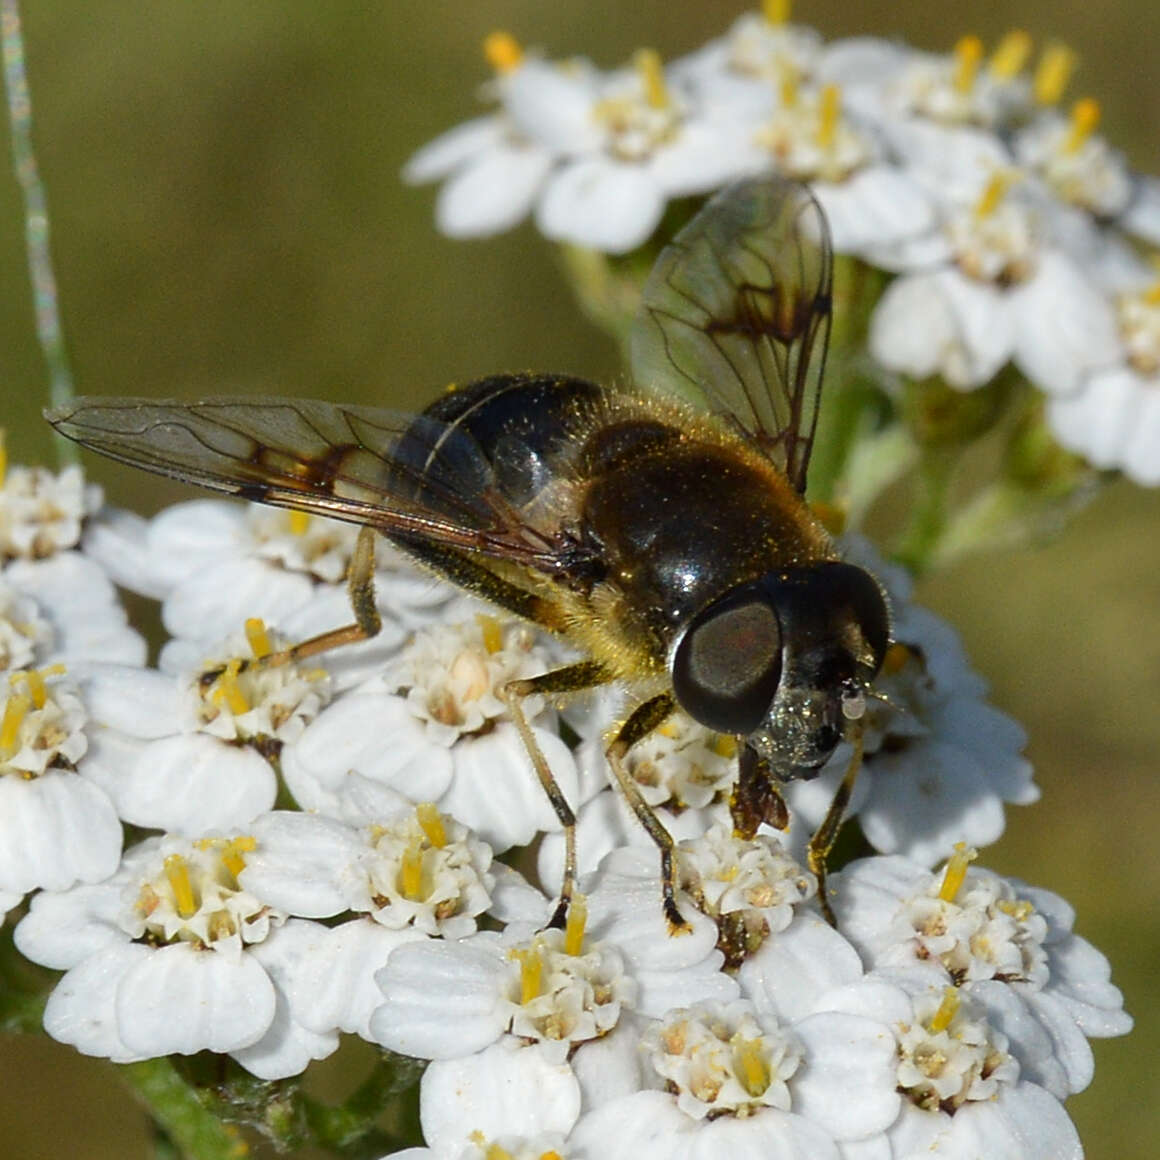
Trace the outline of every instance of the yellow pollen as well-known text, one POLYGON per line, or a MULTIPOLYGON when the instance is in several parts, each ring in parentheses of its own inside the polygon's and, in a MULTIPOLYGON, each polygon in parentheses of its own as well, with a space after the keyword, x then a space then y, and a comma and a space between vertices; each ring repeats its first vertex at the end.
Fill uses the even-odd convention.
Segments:
POLYGON ((906 645, 899 642, 895 642, 889 646, 885 655, 881 670, 884 676, 896 675, 904 668, 911 656, 911 651, 906 645))
POLYGON ((427 802, 418 804, 416 808, 416 816, 418 823, 431 846, 435 848, 442 848, 446 845, 448 840, 443 820, 435 804, 427 802))
POLYGON ((1098 126, 1101 112, 1098 102, 1093 98, 1084 98, 1077 101, 1072 107, 1070 132, 1064 147, 1065 152, 1074 154, 1081 148, 1098 126))
POLYGON ((514 949, 512 955, 520 964, 521 1005, 526 1005, 541 995, 543 968, 543 963, 538 946, 533 946, 527 949, 514 949))
POLYGON ((983 54, 983 43, 976 35, 966 35, 958 41, 953 51, 955 66, 952 83, 957 92, 964 95, 970 92, 974 85, 983 54))
POLYGON ((1006 171, 995 172, 988 182, 974 209, 976 219, 981 220, 987 218, 996 211, 1014 182, 1014 175, 1006 171))
POLYGON ((513 71, 521 64, 523 57, 523 50, 513 36, 505 31, 498 30, 489 34, 483 41, 483 52, 487 61, 497 73, 504 74, 513 71))
POLYGON ((1060 42, 1055 42, 1048 45, 1041 55, 1034 75, 1033 88, 1036 100, 1043 105, 1056 105, 1062 97, 1076 66, 1076 55, 1074 51, 1060 42))
POLYGON ((714 753, 722 758, 731 759, 736 755, 738 747, 736 738, 730 735, 724 734, 716 734, 711 744, 711 748, 714 753))
POLYGON ((840 87, 835 84, 826 84, 821 91, 819 110, 819 124, 816 142, 823 148, 828 148, 834 145, 841 108, 841 96, 840 87))
POLYGON ((762 1054, 762 1042, 758 1039, 735 1038, 732 1044, 733 1050, 733 1064, 735 1073, 748 1094, 755 1097, 761 1095, 768 1089, 771 1078, 769 1068, 762 1054))
POLYGON ((790 62, 781 71, 778 83, 781 103, 785 109, 792 109, 797 106, 799 98, 799 78, 797 70, 790 62))
POLYGON ((1160 306, 1160 280, 1157 280, 1145 291, 1142 296, 1145 303, 1154 306, 1160 306))
POLYGON ((514 1160, 510 1152, 497 1143, 494 1142, 489 1144, 485 1152, 485 1160, 514 1160))
POLYGON ((174 900, 177 912, 185 920, 196 914, 198 907, 185 858, 180 855, 175 854, 167 857, 164 862, 164 872, 174 894, 174 900))
POLYGON ((230 661, 221 675, 214 684, 211 698, 219 707, 224 703, 232 714, 241 715, 249 711, 251 707, 237 682, 241 663, 237 658, 230 661))
POLYGON ((308 513, 297 510, 291 510, 289 513, 289 529, 292 535, 301 537, 307 533, 311 524, 311 517, 308 513))
POLYGON ((252 836, 240 836, 226 842, 221 854, 222 863, 235 880, 246 866, 244 854, 251 852, 256 848, 256 839, 252 836))
POLYGON ((776 27, 783 26, 789 22, 791 15, 791 0, 762 0, 762 12, 767 23, 776 27))
POLYGON ((538 1160, 563 1160, 559 1153, 554 1150, 550 1150, 541 1154, 538 1160))
POLYGON ((17 752, 20 729, 25 717, 32 705, 31 697, 26 694, 17 694, 13 693, 7 700, 2 721, 0 721, 0 756, 9 757, 17 752))
POLYGON ((964 883, 969 865, 978 857, 977 851, 960 842, 955 845, 953 855, 948 860, 938 894, 940 900, 948 902, 954 901, 964 883))
POLYGON ((679 725, 675 720, 671 719, 655 731, 668 739, 673 740, 678 738, 681 730, 679 725))
POLYGON ((500 651, 503 646, 503 629, 499 619, 486 614, 476 614, 476 620, 481 630, 484 647, 490 655, 500 651))
POLYGON ((929 1032, 936 1033, 945 1031, 949 1026, 958 1011, 961 1001, 957 988, 949 985, 944 991, 942 1000, 938 1008, 927 1025, 929 1032))
POLYGON ((423 850, 420 842, 416 839, 409 844, 403 854, 398 883, 399 889, 404 897, 412 901, 422 901, 425 896, 423 889, 423 850))
POLYGON ((564 938, 564 952, 571 956, 577 956, 581 953, 588 914, 586 900, 583 895, 575 894, 571 902, 566 919, 564 938))
POLYGON ((657 109, 667 108, 671 104, 664 76, 664 71, 660 55, 657 51, 649 48, 640 48, 634 55, 634 66, 641 80, 647 102, 650 107, 657 109))
POLYGON ((992 56, 989 65, 989 71, 995 78, 1009 81, 1021 72, 1027 63, 1033 44, 1031 36, 1024 30, 1014 28, 1004 35, 992 56))
POLYGON ((244 625, 244 631, 254 657, 260 659, 268 655, 273 651, 270 639, 264 621, 260 618, 248 618, 244 625))

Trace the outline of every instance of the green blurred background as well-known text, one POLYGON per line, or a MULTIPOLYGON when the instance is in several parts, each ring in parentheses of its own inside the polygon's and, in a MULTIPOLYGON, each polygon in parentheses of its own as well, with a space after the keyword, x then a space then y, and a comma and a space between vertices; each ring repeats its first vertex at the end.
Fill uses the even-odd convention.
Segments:
MULTIPOLYGON (((24 13, 39 158, 49 193, 64 320, 79 390, 85 393, 184 395, 233 391, 331 397, 417 408, 444 383, 499 370, 539 368, 606 377, 618 371, 612 346, 580 320, 547 246, 528 228, 483 243, 454 243, 433 232, 431 191, 404 188, 397 173, 411 150, 478 109, 474 93, 487 74, 478 46, 486 32, 503 27, 553 55, 588 54, 605 66, 621 63, 641 43, 675 56, 721 31, 745 5, 703 0, 556 0, 338 2, 27 0, 24 13)), ((1160 1013, 1157 826, 1160 821, 1160 495, 1118 485, 1108 490, 1052 544, 1018 554, 974 559, 922 584, 921 597, 959 627, 998 704, 1026 725, 1044 801, 1010 813, 1008 837, 986 853, 988 864, 1058 891, 1077 906, 1079 931, 1108 953, 1138 1027, 1130 1038, 1096 1044, 1096 1082, 1069 1104, 1093 1160, 1153 1156, 1160 1112, 1154 1093, 1160 1013)), ((1073 45, 1082 63, 1071 94, 1095 94, 1104 108, 1104 128, 1143 171, 1160 172, 1160 6, 1153 0, 1098 6, 1087 0, 1041 0, 947 5, 879 0, 815 0, 795 13, 828 35, 894 35, 940 51, 970 31, 991 45, 1013 25, 1073 45)), ((63 1154, 130 1160, 150 1154, 146 1124, 108 1066, 38 1038, 0 1038, 0 1153, 14 1160, 63 1154)), ((0 413, 14 461, 45 461, 52 451, 39 417, 45 376, 34 340, 15 184, 0 177, 0 413)), ((150 511, 187 493, 102 463, 92 468, 114 502, 150 511)))

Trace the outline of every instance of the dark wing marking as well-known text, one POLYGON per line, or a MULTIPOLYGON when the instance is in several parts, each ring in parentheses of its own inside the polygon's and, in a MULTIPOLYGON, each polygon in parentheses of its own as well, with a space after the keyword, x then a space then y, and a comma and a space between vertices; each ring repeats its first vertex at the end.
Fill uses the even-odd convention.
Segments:
POLYGON ((666 390, 715 412, 731 416, 762 450, 781 464, 798 492, 803 492, 817 417, 831 313, 832 259, 828 228, 823 211, 806 187, 774 176, 735 183, 714 197, 663 250, 646 283, 631 337, 632 376, 639 387, 666 390))
POLYGON ((473 438, 438 419, 376 408, 287 399, 210 398, 194 402, 96 397, 78 399, 45 415, 58 431, 88 448, 125 463, 241 498, 369 525, 391 536, 432 541, 512 560, 546 571, 556 571, 566 546, 527 524, 498 493, 489 461, 473 438))

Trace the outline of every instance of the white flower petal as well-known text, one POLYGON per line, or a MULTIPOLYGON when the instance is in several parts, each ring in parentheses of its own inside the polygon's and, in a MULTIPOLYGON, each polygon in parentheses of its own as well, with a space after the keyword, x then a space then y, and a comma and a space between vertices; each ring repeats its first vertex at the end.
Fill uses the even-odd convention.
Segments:
POLYGON ((501 1034, 508 1017, 500 1005, 502 980, 508 971, 503 951, 489 940, 474 936, 470 942, 452 943, 433 941, 401 946, 391 953, 385 968, 376 977, 387 999, 371 1017, 369 1028, 374 1041, 403 1054, 430 1059, 455 1059, 483 1049, 501 1034))
POLYGON ((151 1053, 132 1049, 121 1039, 116 1012, 116 998, 119 987, 126 974, 153 954, 149 948, 135 944, 119 942, 87 958, 68 972, 49 995, 44 1014, 44 1028, 52 1038, 75 1047, 83 1054, 108 1058, 116 1062, 131 1062, 149 1057, 151 1053))
POLYGON ((1110 367, 1121 358, 1120 341, 1111 305, 1086 274, 1060 253, 1049 251, 1041 253, 1035 277, 1011 293, 1009 311, 1018 318, 1013 352, 1018 366, 1034 384, 1049 394, 1068 394, 1078 389, 1088 371, 1110 367))
POLYGON ((117 922, 122 906, 119 888, 103 883, 99 885, 80 885, 61 893, 41 891, 32 898, 28 914, 17 925, 13 933, 16 948, 26 957, 44 966, 60 970, 71 969, 108 946, 124 942, 124 935, 117 922))
POLYGON ((546 237, 611 253, 624 253, 642 244, 653 232, 662 217, 665 201, 660 186, 647 169, 638 165, 620 163, 606 158, 590 158, 575 162, 555 174, 548 183, 537 207, 536 220, 541 231, 546 237))
POLYGON ((423 184, 444 178, 478 155, 498 146, 506 132, 501 117, 489 115, 469 120, 445 132, 414 153, 403 168, 402 177, 408 184, 423 184))
POLYGON ((934 211, 929 198, 914 181, 900 170, 888 165, 872 165, 859 171, 840 183, 814 182, 812 188, 828 219, 834 250, 838 253, 860 253, 866 246, 886 247, 931 231, 935 223, 934 211))
POLYGON ((449 178, 439 191, 436 204, 436 224, 438 229, 449 237, 460 238, 488 236, 514 227, 528 214, 551 168, 552 156, 542 148, 530 145, 522 146, 505 142, 474 159, 449 178))
POLYGON ((99 882, 116 871, 122 844, 122 829, 111 801, 101 789, 75 773, 53 770, 27 781, 13 776, 0 776, 0 889, 21 894, 38 887, 56 891, 64 890, 78 882, 99 882))
POLYGON ((275 1015, 275 989, 264 969, 252 956, 244 953, 232 959, 221 953, 203 951, 183 943, 159 947, 126 970, 117 989, 116 1012, 118 1032, 128 1048, 145 1056, 195 1053, 202 1050, 229 1052, 257 1042, 270 1027, 275 1015))
POLYGON ((568 1133, 580 1113, 580 1088, 568 1064, 551 1064, 536 1047, 526 1047, 508 1039, 473 1056, 432 1063, 424 1074, 420 1092, 420 1115, 424 1136, 435 1153, 456 1156, 478 1131, 485 1139, 508 1135, 532 1137, 544 1132, 568 1133))

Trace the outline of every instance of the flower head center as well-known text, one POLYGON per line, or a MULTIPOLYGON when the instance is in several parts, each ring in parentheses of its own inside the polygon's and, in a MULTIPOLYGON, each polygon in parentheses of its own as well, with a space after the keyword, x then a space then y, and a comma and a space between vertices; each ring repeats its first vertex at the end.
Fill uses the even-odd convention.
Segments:
POLYGON ((8 674, 6 686, 0 686, 0 776, 7 774, 27 779, 41 776, 50 769, 73 769, 87 750, 88 744, 83 729, 87 717, 82 702, 70 682, 58 680, 66 673, 62 664, 43 669, 24 669, 8 674))

